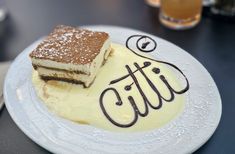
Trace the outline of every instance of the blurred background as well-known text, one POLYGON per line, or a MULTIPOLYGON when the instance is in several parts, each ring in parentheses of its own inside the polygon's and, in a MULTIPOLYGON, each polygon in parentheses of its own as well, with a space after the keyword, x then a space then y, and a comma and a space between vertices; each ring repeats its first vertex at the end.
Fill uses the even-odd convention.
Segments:
MULTIPOLYGON (((222 97, 223 107, 223 115, 219 126, 217 130, 210 140, 195 153, 211 153, 215 154, 228 153, 235 153, 235 125, 233 121, 235 114, 235 100, 234 96, 235 78, 235 18, 234 0, 220 0, 216 2, 208 0, 203 2, 202 13, 198 23, 193 27, 179 30, 173 28, 169 28, 160 22, 159 17, 161 10, 156 0, 149 1, 147 0, 4 0, 0 0, 0 62, 12 60, 29 45, 41 37, 47 35, 56 25, 60 24, 76 26, 89 25, 112 25, 132 28, 150 33, 174 43, 188 52, 201 62, 211 74, 217 84, 222 97)), ((21 132, 11 119, 5 107, 0 114, 0 153, 50 153, 45 150, 34 143, 21 132)))
MULTIPOLYGON (((168 40, 182 47, 186 50, 196 54, 195 56, 199 56, 197 50, 206 50, 206 41, 210 40, 215 46, 219 46, 219 42, 222 40, 226 41, 228 38, 227 34, 234 35, 234 24, 213 19, 209 16, 210 12, 207 8, 203 10, 203 20, 195 28, 185 31, 172 31, 162 26, 159 22, 158 15, 159 10, 160 9, 148 6, 144 0, 68 0, 70 1, 62 0, 5 0, 6 6, 8 10, 8 15, 4 22, 0 22, 0 50, 1 52, 0 61, 13 59, 26 47, 38 38, 47 34, 58 24, 64 24, 76 26, 79 25, 91 25, 102 24, 129 27, 141 30, 158 36, 168 40), (220 35, 220 38, 213 37, 213 35, 220 35), (185 35, 178 35, 182 33, 185 35), (202 37, 203 34, 206 37, 202 37), (185 42, 189 42, 186 45, 185 42)), ((225 50, 224 52, 229 52, 229 50, 225 50)), ((226 48, 230 48, 227 44, 226 48)))

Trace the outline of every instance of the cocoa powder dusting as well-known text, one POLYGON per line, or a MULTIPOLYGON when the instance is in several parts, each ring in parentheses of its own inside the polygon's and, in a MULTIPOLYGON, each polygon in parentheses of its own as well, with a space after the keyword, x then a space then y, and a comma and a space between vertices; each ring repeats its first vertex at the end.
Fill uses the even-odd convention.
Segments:
POLYGON ((53 61, 65 63, 80 64, 87 64, 92 62, 99 53, 104 43, 108 38, 109 36, 107 33, 103 32, 94 32, 89 30, 78 28, 71 27, 69 26, 60 25, 55 28, 53 32, 48 35, 43 42, 38 45, 36 49, 31 52, 30 56, 31 58, 51 60, 53 61))

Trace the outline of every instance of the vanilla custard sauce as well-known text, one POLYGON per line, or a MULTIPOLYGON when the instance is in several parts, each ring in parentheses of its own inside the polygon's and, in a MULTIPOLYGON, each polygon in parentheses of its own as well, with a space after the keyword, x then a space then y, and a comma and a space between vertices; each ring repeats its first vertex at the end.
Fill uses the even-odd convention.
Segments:
POLYGON ((178 94, 177 91, 182 90, 182 86, 179 80, 171 69, 169 69, 167 65, 146 59, 135 54, 124 46, 116 44, 112 44, 113 53, 111 55, 98 73, 94 82, 90 88, 83 88, 83 85, 72 84, 64 82, 51 80, 47 82, 41 80, 36 71, 33 71, 33 75, 32 79, 37 95, 51 111, 63 118, 76 122, 89 125, 106 130, 122 132, 129 132, 144 131, 159 128, 178 116, 183 110, 185 102, 185 95, 178 94))

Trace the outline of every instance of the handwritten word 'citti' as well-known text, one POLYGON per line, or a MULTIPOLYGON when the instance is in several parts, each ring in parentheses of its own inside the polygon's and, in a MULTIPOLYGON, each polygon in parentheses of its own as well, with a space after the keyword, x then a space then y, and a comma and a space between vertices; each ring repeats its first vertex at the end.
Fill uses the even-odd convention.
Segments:
POLYGON ((133 35, 128 38, 126 42, 126 47, 132 51, 136 55, 146 59, 146 60, 143 64, 139 64, 135 62, 133 64, 136 69, 132 70, 129 65, 126 65, 125 68, 127 70, 127 74, 117 79, 111 81, 109 85, 116 84, 127 78, 131 78, 133 82, 129 85, 124 86, 124 91, 128 91, 132 90, 132 86, 135 85, 137 89, 143 100, 144 108, 144 112, 140 112, 140 111, 136 104, 135 100, 132 95, 127 97, 129 102, 132 107, 134 115, 133 119, 126 123, 121 123, 116 121, 112 116, 108 114, 107 110, 105 107, 104 97, 112 92, 116 98, 116 102, 107 102, 110 103, 115 103, 117 107, 123 104, 122 98, 119 93, 115 88, 111 87, 107 88, 101 93, 99 101, 101 109, 106 118, 113 124, 119 127, 123 127, 124 128, 133 126, 137 122, 139 117, 144 117, 148 116, 150 107, 155 110, 159 110, 163 105, 163 101, 167 102, 171 102, 175 99, 175 94, 182 94, 189 90, 189 84, 188 80, 182 71, 176 66, 174 64, 145 57, 137 53, 129 47, 129 43, 130 39, 138 37, 137 42, 136 40, 136 45, 139 50, 143 52, 150 52, 156 50, 157 43, 153 39, 148 36, 138 35, 133 35), (170 96, 169 98, 164 98, 158 89, 146 74, 144 70, 152 65, 151 61, 165 64, 179 72, 185 80, 186 84, 181 90, 175 90, 167 80, 163 74, 162 76, 160 68, 154 67, 150 68, 155 75, 158 75, 160 80, 164 83, 168 90, 169 90, 170 96), (140 72, 140 73, 144 78, 147 83, 155 93, 157 97, 157 103, 153 102, 150 102, 145 93, 143 87, 141 87, 135 74, 136 72, 140 72), (148 50, 147 46, 153 43, 153 48, 148 50), (139 43, 143 39, 145 39, 145 43, 144 41, 141 46, 139 43), (158 105, 152 105, 156 103, 158 105))

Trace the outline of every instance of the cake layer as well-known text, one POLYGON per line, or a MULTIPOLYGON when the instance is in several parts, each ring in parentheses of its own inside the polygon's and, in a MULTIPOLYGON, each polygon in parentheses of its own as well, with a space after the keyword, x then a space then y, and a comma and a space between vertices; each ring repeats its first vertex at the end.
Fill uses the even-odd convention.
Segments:
POLYGON ((46 67, 38 65, 34 65, 34 67, 42 78, 46 80, 58 80, 67 81, 75 83, 81 83, 85 86, 83 87, 89 87, 94 80, 98 72, 100 67, 104 64, 108 57, 111 51, 111 47, 110 47, 105 51, 101 51, 104 53, 98 55, 91 65, 92 70, 93 71, 88 74, 82 72, 72 71, 74 70, 69 71, 64 69, 53 68, 50 66, 46 67))
POLYGON ((45 80, 59 80, 74 83, 79 84, 83 84, 85 88, 86 87, 89 87, 91 83, 92 83, 95 78, 95 75, 78 74, 70 71, 56 70, 44 68, 39 66, 38 68, 37 66, 37 70, 41 78, 45 80))
POLYGON ((88 75, 93 73, 96 68, 97 67, 102 66, 99 64, 103 62, 103 59, 107 59, 110 52, 110 44, 111 42, 109 38, 104 42, 104 43, 100 50, 98 55, 89 63, 84 64, 80 64, 66 63, 55 61, 48 59, 42 59, 35 57, 31 57, 31 58, 33 65, 46 67, 48 68, 52 68, 65 70, 72 71, 82 72, 88 75))

